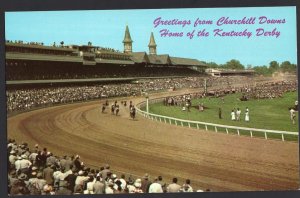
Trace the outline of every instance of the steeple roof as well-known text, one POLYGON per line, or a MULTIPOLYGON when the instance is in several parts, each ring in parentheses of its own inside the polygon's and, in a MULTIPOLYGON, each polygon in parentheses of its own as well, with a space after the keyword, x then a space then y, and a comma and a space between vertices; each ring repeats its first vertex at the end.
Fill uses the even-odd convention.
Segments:
POLYGON ((155 47, 158 45, 156 45, 154 37, 153 32, 151 32, 150 41, 148 47, 155 47))
POLYGON ((129 30, 128 25, 126 25, 125 35, 124 38, 123 43, 132 43, 133 42, 131 38, 129 30))

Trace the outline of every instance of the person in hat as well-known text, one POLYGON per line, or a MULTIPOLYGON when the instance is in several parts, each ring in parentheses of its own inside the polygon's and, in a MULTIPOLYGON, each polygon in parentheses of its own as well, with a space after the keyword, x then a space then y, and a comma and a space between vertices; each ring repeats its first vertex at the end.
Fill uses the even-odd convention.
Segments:
POLYGON ((35 178, 36 178, 37 174, 37 172, 35 171, 31 171, 31 174, 29 174, 29 182, 30 180, 30 179, 35 178))
POLYGON ((152 184, 150 180, 149 181, 149 176, 147 172, 143 177, 142 183, 141 184, 141 188, 143 191, 144 192, 148 192, 149 190, 149 186, 152 184))
POLYGON ((38 171, 38 168, 36 166, 32 166, 31 169, 31 171, 38 171))
POLYGON ((142 183, 141 179, 136 179, 134 184, 135 188, 134 193, 143 193, 143 190, 141 189, 142 183))
POLYGON ((104 166, 104 170, 101 171, 102 178, 106 180, 107 179, 107 175, 110 173, 111 174, 110 168, 109 164, 107 164, 104 166))
POLYGON ((24 154, 20 156, 23 158, 20 160, 20 172, 23 173, 27 174, 28 175, 30 168, 32 164, 27 158, 29 158, 24 154))
POLYGON ((18 174, 20 170, 20 163, 22 159, 22 157, 20 156, 18 156, 16 161, 15 162, 15 168, 17 172, 18 174))
POLYGON ((9 185, 8 188, 9 186, 8 191, 9 193, 12 186, 12 184, 16 182, 17 181, 18 181, 17 177, 16 172, 17 171, 14 170, 10 171, 10 172, 8 176, 8 181, 9 185))
POLYGON ((13 184, 12 182, 12 186, 10 190, 10 194, 11 196, 18 195, 26 195, 30 194, 30 192, 27 187, 27 183, 26 185, 25 181, 27 178, 27 176, 23 173, 22 173, 18 176, 18 180, 16 180, 13 184))
POLYGON ((11 150, 10 153, 9 157, 9 161, 10 165, 15 165, 15 161, 17 160, 16 152, 13 150, 11 150))
POLYGON ((33 172, 31 173, 31 177, 28 181, 28 188, 30 192, 30 195, 41 195, 41 190, 43 189, 39 187, 38 183, 37 172, 33 172))

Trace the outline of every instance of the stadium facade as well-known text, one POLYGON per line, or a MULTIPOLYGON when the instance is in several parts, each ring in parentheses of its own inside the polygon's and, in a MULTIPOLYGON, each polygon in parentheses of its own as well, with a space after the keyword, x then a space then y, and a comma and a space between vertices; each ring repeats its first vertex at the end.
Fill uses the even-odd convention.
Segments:
POLYGON ((5 47, 6 53, 6 80, 11 82, 23 80, 52 80, 75 79, 107 78, 132 77, 179 76, 195 76, 203 74, 207 66, 202 62, 196 59, 178 57, 174 57, 167 54, 157 54, 157 46, 152 32, 150 36, 149 49, 149 53, 143 52, 134 52, 132 46, 133 41, 131 38, 128 26, 126 26, 124 40, 123 39, 124 48, 123 52, 110 48, 106 48, 97 46, 93 46, 91 42, 86 45, 64 45, 63 41, 59 44, 54 43, 52 46, 47 46, 42 43, 33 42, 27 43, 20 41, 6 41, 5 47))

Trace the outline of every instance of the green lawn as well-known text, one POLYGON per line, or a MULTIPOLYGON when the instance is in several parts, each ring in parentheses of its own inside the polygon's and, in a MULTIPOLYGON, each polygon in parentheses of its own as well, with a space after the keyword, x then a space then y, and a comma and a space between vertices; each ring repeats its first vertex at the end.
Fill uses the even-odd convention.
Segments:
MULTIPOLYGON (((193 106, 198 106, 198 104, 203 103, 205 107, 205 111, 200 112, 195 108, 191 108, 191 112, 183 111, 177 106, 165 106, 161 103, 151 104, 149 108, 150 113, 158 114, 173 117, 189 120, 201 121, 206 122, 228 125, 240 126, 254 128, 277 130, 297 132, 298 130, 298 121, 294 126, 291 121, 288 107, 292 107, 297 99, 297 92, 291 92, 285 94, 283 98, 258 100, 242 101, 238 99, 242 94, 231 94, 224 97, 224 105, 220 98, 209 98, 193 100, 192 102, 193 106), (239 108, 242 110, 241 121, 231 121, 230 113, 233 108, 239 108), (247 106, 249 108, 250 116, 250 122, 245 122, 245 110, 247 106), (219 119, 218 112, 218 107, 222 107, 222 115, 223 119, 219 119)), ((248 132, 241 131, 241 135, 249 135, 248 132)), ((260 136, 264 134, 253 134, 256 136, 260 136)), ((280 137, 280 135, 274 135, 274 138, 280 137)), ((298 112, 296 115, 296 120, 298 120, 298 112)), ((213 130, 212 126, 209 130, 213 130)), ((287 135, 287 139, 291 139, 287 135)), ((229 131, 230 133, 234 131, 229 131)))

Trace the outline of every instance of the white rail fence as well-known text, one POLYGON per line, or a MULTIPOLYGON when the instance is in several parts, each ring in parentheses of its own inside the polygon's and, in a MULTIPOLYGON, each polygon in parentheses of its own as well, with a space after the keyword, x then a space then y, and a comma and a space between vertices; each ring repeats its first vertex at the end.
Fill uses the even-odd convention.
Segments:
MULTIPOLYGON (((136 106, 136 108, 137 112, 146 118, 156 121, 157 121, 169 124, 175 124, 176 126, 180 126, 184 127, 185 126, 190 128, 193 127, 199 129, 205 129, 207 132, 209 129, 219 133, 222 129, 228 134, 230 133, 228 132, 235 132, 239 135, 241 135, 241 133, 246 131, 250 134, 251 138, 253 137, 255 132, 259 133, 263 137, 268 140, 268 134, 276 134, 281 135, 281 140, 285 142, 285 135, 293 136, 297 136, 300 134, 297 132, 282 131, 274 130, 262 129, 233 126, 217 124, 204 122, 187 120, 170 117, 146 112, 141 110, 142 107, 143 109, 146 105, 146 101, 139 103, 136 106)), ((149 100, 149 104, 154 103, 162 102, 164 98, 155 98, 157 99, 153 99, 149 100)), ((273 138, 271 139, 275 139, 277 138, 273 138)))

